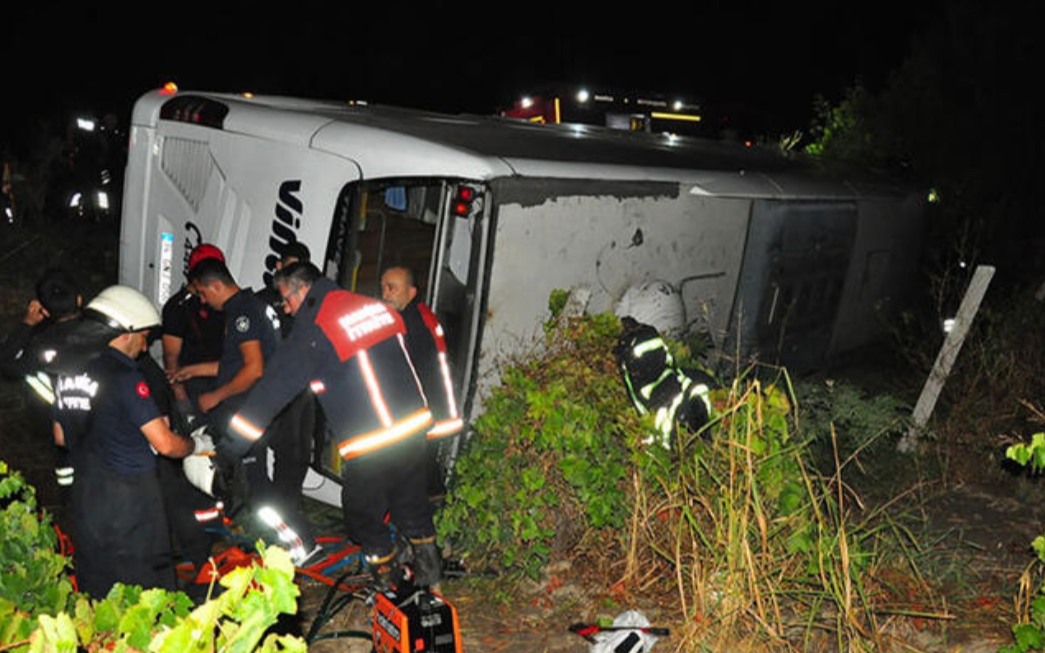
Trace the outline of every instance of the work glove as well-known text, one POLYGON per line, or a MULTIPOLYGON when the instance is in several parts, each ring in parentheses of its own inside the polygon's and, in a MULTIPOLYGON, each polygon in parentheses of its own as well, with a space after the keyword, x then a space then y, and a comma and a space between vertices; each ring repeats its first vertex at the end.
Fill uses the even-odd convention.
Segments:
POLYGON ((208 456, 214 454, 216 450, 213 439, 206 426, 204 426, 192 432, 190 436, 194 443, 194 447, 193 451, 190 455, 208 456))

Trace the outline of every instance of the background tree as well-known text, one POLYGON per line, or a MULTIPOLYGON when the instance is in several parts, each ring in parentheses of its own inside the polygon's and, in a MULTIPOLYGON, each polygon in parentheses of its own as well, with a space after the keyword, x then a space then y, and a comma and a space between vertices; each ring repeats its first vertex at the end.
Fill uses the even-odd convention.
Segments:
POLYGON ((808 150, 829 160, 898 172, 935 189, 941 201, 931 214, 929 262, 938 268, 949 266, 957 259, 998 265, 995 287, 1011 288, 1024 282, 1040 283, 1045 222, 1039 216, 1045 184, 1045 163, 1039 104, 1032 99, 1032 73, 1043 54, 1032 2, 1022 1, 993 5, 964 1, 948 4, 881 90, 876 92, 856 82, 835 106, 819 98, 808 150))

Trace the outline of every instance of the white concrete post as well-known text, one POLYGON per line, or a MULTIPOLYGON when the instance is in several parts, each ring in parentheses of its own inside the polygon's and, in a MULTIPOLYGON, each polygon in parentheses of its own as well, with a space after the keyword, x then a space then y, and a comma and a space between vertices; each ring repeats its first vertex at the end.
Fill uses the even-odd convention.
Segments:
POLYGON ((943 386, 950 372, 995 271, 993 266, 979 265, 976 269, 961 303, 952 328, 947 335, 912 414, 913 423, 907 434, 899 441, 898 450, 904 453, 913 451, 917 446, 919 437, 930 417, 943 386))

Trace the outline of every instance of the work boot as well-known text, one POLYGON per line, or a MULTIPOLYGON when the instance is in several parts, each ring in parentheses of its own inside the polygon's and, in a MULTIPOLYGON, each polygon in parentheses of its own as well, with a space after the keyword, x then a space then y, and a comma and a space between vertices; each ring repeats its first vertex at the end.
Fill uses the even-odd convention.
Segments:
POLYGON ((442 579, 442 557, 433 537, 410 540, 413 551, 413 566, 414 584, 419 588, 438 589, 438 585, 442 579))
POLYGON ((369 554, 364 557, 364 569, 371 577, 371 588, 377 592, 384 593, 392 591, 398 580, 398 571, 399 567, 396 563, 396 551, 395 550, 385 555, 379 555, 369 554))

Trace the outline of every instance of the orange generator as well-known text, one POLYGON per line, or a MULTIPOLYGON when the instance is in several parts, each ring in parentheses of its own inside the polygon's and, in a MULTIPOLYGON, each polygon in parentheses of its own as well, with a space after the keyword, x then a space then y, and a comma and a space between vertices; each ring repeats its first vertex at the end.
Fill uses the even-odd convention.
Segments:
POLYGON ((377 593, 375 601, 373 619, 373 642, 375 653, 462 653, 460 631, 456 608, 440 595, 427 590, 417 589, 404 600, 399 600, 394 593, 377 593))

